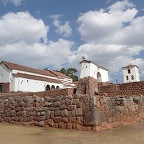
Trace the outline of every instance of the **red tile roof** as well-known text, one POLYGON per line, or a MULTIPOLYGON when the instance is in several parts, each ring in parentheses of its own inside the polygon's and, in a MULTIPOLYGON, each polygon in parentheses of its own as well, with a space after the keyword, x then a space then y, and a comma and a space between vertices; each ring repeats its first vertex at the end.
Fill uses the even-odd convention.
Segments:
POLYGON ((56 79, 52 79, 44 77, 32 75, 20 73, 16 73, 18 74, 13 74, 14 77, 19 77, 24 78, 37 80, 49 82, 61 84, 61 82, 60 81, 56 79))
POLYGON ((66 78, 71 79, 71 77, 65 76, 67 75, 60 73, 62 72, 52 71, 52 70, 50 71, 58 77, 62 78, 66 78))
POLYGON ((43 75, 52 77, 56 77, 56 75, 49 71, 36 69, 34 68, 29 67, 20 65, 19 64, 15 64, 10 62, 4 61, 0 62, 2 63, 3 62, 9 69, 14 70, 19 70, 33 73, 43 75))
POLYGON ((136 67, 138 68, 138 66, 130 64, 124 67, 121 68, 125 68, 136 67))

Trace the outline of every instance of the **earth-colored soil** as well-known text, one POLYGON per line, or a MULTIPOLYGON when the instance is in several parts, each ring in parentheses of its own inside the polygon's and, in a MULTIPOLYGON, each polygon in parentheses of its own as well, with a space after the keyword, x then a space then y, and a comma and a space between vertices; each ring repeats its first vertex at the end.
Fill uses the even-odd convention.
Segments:
POLYGON ((104 132, 91 132, 87 131, 69 130, 58 129, 48 128, 31 127, 16 125, 8 124, 4 123, 0 123, 0 144, 144 144, 144 122, 140 122, 142 123, 133 124, 133 125, 126 126, 108 131, 104 132))

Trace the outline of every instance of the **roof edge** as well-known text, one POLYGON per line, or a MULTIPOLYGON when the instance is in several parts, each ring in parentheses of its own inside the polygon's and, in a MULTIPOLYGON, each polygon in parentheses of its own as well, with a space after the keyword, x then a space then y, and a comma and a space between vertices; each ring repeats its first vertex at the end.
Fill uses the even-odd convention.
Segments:
POLYGON ((122 69, 126 68, 135 67, 140 68, 136 65, 133 65, 129 64, 129 65, 122 67, 122 69))
POLYGON ((108 71, 108 69, 104 68, 104 67, 99 65, 92 61, 86 60, 84 60, 80 62, 80 64, 84 62, 89 63, 91 63, 95 65, 99 68, 101 68, 108 71))

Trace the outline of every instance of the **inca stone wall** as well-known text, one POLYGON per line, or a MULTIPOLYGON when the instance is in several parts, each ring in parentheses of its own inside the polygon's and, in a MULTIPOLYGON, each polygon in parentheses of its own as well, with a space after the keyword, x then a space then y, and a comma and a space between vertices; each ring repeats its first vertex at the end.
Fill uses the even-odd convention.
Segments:
POLYGON ((114 127, 118 127, 118 126, 135 122, 142 120, 144 117, 143 100, 143 96, 131 97, 132 96, 126 97, 113 97, 97 96, 99 95, 92 96, 81 94, 66 95, 53 96, 49 96, 44 93, 32 93, 28 95, 26 94, 19 95, 1 96, 0 99, 0 121, 3 122, 15 123, 27 125, 42 126, 55 127, 53 128, 76 129, 83 130, 100 131, 110 129, 114 127))
POLYGON ((133 82, 129 83, 117 84, 103 83, 99 83, 98 86, 98 91, 100 95, 107 94, 109 96, 118 96, 116 95, 125 96, 130 96, 134 95, 132 96, 139 95, 144 95, 144 81, 139 81, 141 82, 133 82))

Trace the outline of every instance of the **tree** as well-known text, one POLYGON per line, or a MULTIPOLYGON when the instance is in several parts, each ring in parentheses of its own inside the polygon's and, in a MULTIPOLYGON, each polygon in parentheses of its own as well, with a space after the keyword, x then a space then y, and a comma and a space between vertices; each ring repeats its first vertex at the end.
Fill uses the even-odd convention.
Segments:
POLYGON ((47 66, 45 69, 44 67, 44 70, 48 70, 47 66))
POLYGON ((74 82, 75 81, 78 81, 77 70, 78 69, 72 68, 68 68, 67 70, 63 68, 58 72, 60 72, 72 78, 74 82))
POLYGON ((67 72, 66 69, 63 68, 59 71, 62 73, 66 75, 67 72))

